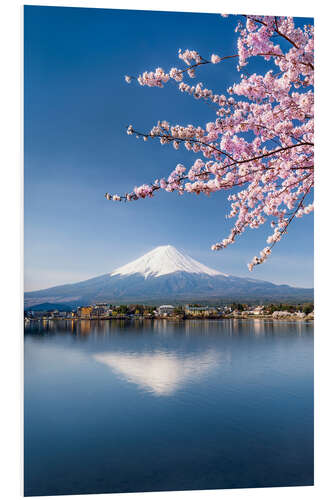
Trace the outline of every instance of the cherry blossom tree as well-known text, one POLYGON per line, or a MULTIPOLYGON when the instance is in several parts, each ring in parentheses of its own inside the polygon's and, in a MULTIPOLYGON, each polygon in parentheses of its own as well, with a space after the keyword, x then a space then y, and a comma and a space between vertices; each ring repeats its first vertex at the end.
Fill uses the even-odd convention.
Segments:
MULTIPOLYGON (((257 228, 265 223, 269 223, 274 232, 267 238, 267 246, 248 265, 249 270, 266 260, 275 244, 286 234, 290 223, 295 219, 313 211, 313 204, 306 201, 314 186, 314 51, 313 26, 296 27, 292 17, 255 16, 242 16, 235 30, 238 34, 237 53, 231 55, 211 54, 209 60, 194 50, 179 50, 178 57, 186 64, 184 68, 173 67, 167 73, 161 68, 139 75, 137 79, 140 85, 161 88, 170 81, 176 82, 179 91, 212 103, 216 108, 216 118, 202 127, 186 126, 160 121, 148 132, 144 133, 129 125, 127 132, 148 141, 154 139, 178 149, 182 146, 198 155, 198 159, 189 168, 179 163, 168 176, 134 188, 132 192, 122 195, 106 193, 106 199, 116 201, 131 201, 154 196, 157 191, 162 189, 168 192, 204 194, 208 195, 219 190, 231 190, 229 218, 236 218, 229 236, 211 246, 213 250, 220 250, 235 242, 236 237, 249 228, 257 228), (228 59, 235 59, 240 76, 239 80, 223 94, 216 93, 199 83, 193 85, 187 82, 196 77, 196 72, 207 64, 219 65, 228 59), (271 63, 272 68, 264 74, 247 74, 245 68, 251 57, 260 57, 271 63)), ((126 75, 125 80, 129 83, 135 78, 126 75)))

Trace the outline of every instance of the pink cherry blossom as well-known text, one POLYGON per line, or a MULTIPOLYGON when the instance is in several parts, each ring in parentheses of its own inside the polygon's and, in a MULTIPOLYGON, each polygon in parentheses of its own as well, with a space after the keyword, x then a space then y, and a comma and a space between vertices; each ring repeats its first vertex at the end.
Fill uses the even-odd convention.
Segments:
POLYGON ((211 62, 214 64, 216 64, 220 62, 221 60, 221 59, 218 55, 214 54, 211 57, 211 62))
MULTIPOLYGON (((220 190, 232 191, 228 198, 230 202, 230 210, 226 217, 236 219, 229 234, 211 246, 212 250, 220 250, 235 242, 238 236, 249 228, 255 229, 267 223, 274 231, 267 238, 267 245, 247 264, 250 271, 257 265, 266 261, 274 246, 285 235, 292 221, 312 212, 314 207, 312 202, 306 204, 306 199, 312 191, 314 183, 314 26, 307 25, 302 28, 296 28, 292 17, 255 16, 243 16, 235 30, 239 34, 235 41, 236 53, 221 57, 213 53, 208 60, 193 49, 179 50, 178 57, 186 65, 183 69, 175 67, 166 72, 160 67, 152 71, 142 73, 137 79, 141 86, 160 87, 172 80, 176 82, 180 92, 188 94, 197 100, 209 101, 215 108, 215 114, 209 122, 202 126, 172 124, 162 119, 146 133, 139 132, 130 124, 126 133, 145 139, 158 139, 162 145, 171 145, 176 149, 182 147, 198 155, 197 161, 186 167, 179 163, 167 178, 157 179, 152 185, 144 184, 123 196, 106 194, 106 200, 131 201, 154 196, 155 192, 161 189, 171 192, 209 195, 220 190), (200 82, 193 84, 186 81, 187 76, 192 83, 198 69, 207 64, 220 64, 229 59, 237 59, 240 79, 222 93, 207 88, 200 82), (243 68, 252 57, 262 57, 273 66, 264 74, 247 74, 243 68)), ((134 77, 125 76, 125 80, 129 83, 134 77)))

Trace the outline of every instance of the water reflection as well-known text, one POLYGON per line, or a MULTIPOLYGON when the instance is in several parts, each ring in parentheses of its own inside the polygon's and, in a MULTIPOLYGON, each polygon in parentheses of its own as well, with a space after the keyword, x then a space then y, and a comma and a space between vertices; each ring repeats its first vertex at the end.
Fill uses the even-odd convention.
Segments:
POLYGON ((313 484, 313 322, 263 321, 255 318, 251 320, 129 321, 76 321, 70 320, 32 321, 25 326, 25 447, 25 494, 29 496, 124 492, 288 486, 313 484))
MULTIPOLYGON (((169 396, 182 387, 188 380, 192 382, 202 378, 206 374, 214 370, 219 364, 221 357, 216 352, 211 351, 198 355, 182 357, 175 352, 160 351, 155 353, 133 354, 112 353, 114 352, 96 354, 92 357, 97 361, 106 365, 112 369, 113 373, 124 378, 129 382, 134 383, 142 389, 151 393, 157 396, 169 396)), ((228 362, 228 357, 223 361, 228 362)))
POLYGON ((145 320, 141 321, 119 320, 106 321, 98 320, 83 320, 79 321, 73 320, 59 320, 33 321, 25 325, 25 334, 55 335, 70 333, 78 339, 85 340, 89 337, 110 337, 119 336, 122 332, 128 335, 142 335, 147 336, 154 335, 162 338, 183 336, 190 337, 212 337, 216 336, 231 337, 241 337, 302 336, 313 335, 313 323, 302 321, 285 321, 255 319, 245 320, 234 319, 217 321, 208 320, 190 320, 175 322, 164 320, 145 320))

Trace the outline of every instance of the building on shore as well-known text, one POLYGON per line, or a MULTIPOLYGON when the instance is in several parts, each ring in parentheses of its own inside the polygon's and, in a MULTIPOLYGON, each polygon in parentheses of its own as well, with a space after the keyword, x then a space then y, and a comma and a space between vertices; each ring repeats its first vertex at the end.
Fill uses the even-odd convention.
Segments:
POLYGON ((104 303, 97 303, 92 305, 92 316, 97 317, 104 317, 108 316, 112 314, 112 310, 110 308, 110 304, 104 303))
POLYGON ((173 315, 175 308, 173 305, 163 305, 159 306, 157 311, 160 316, 169 316, 173 315))
POLYGON ((254 308, 240 312, 244 316, 252 315, 253 316, 260 316, 265 314, 265 307, 261 305, 259 305, 254 308))
POLYGON ((92 306, 83 306, 77 308, 77 314, 79 318, 86 319, 90 319, 92 315, 92 310, 93 310, 92 306))
POLYGON ((55 318, 65 318, 70 314, 66 311, 61 311, 55 310, 50 313, 50 317, 54 319, 55 318))
POLYGON ((212 306, 196 306, 188 304, 185 307, 185 314, 192 316, 207 316, 211 315, 216 314, 219 312, 217 308, 212 306))

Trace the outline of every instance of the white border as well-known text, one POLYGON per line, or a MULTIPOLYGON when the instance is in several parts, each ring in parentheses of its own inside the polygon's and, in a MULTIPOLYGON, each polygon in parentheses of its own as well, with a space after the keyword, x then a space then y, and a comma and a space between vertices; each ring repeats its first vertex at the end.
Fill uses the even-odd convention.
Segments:
MULTIPOLYGON (((287 499, 325 499, 333 496, 332 458, 332 391, 331 387, 332 367, 332 319, 329 312, 332 307, 332 270, 330 264, 332 249, 330 241, 332 211, 330 205, 333 184, 331 152, 332 114, 331 104, 332 82, 330 77, 332 54, 332 19, 329 4, 304 0, 280 0, 274 4, 263 0, 234 0, 230 3, 207 0, 203 4, 196 0, 142 1, 124 0, 120 2, 99 0, 91 1, 26 1, 25 5, 44 5, 180 11, 242 13, 288 15, 315 17, 316 38, 316 168, 318 173, 316 179, 315 252, 315 300, 316 304, 315 351, 316 384, 315 411, 316 436, 315 487, 202 491, 112 495, 112 499, 138 499, 208 498, 275 499, 283 497, 287 499)), ((1 475, 0 492, 2 498, 17 499, 21 494, 20 476, 22 472, 22 423, 21 404, 23 369, 22 349, 23 277, 23 203, 22 144, 22 52, 21 13, 23 3, 15 0, 5 0, 1 5, 1 107, 1 161, 2 190, 0 198, 1 206, 1 294, 2 316, 1 327, 1 387, 2 403, 1 407, 0 466, 1 475)), ((108 495, 89 495, 89 500, 100 500, 108 495)), ((74 499, 80 496, 65 496, 74 499)))

